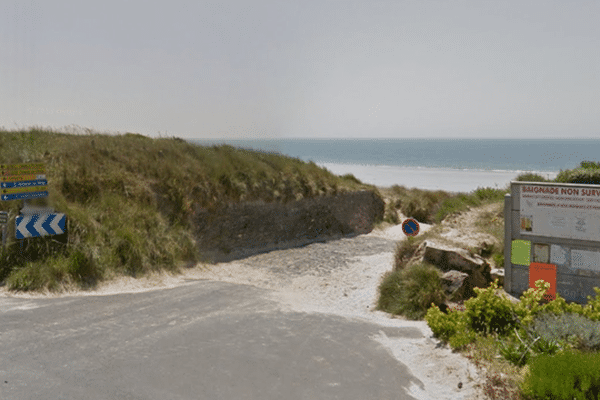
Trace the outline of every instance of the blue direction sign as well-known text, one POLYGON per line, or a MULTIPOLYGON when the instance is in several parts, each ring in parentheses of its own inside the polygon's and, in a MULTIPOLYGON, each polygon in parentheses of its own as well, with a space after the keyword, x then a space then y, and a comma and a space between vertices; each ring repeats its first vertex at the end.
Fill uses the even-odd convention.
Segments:
POLYGON ((14 182, 0 182, 0 188, 18 188, 25 187, 40 186, 44 186, 48 184, 48 181, 45 179, 41 179, 37 180, 33 180, 14 182))
POLYGON ((419 223, 413 218, 407 218, 402 224, 402 229, 404 233, 408 236, 414 236, 418 235, 419 231, 419 223))
POLYGON ((6 194, 0 195, 0 199, 4 201, 14 200, 25 199, 30 199, 34 198, 47 197, 48 195, 48 191, 40 191, 36 192, 21 193, 13 194, 6 194))
POLYGON ((22 239, 30 237, 34 237, 63 234, 65 231, 65 227, 66 217, 64 213, 60 213, 54 214, 31 215, 27 216, 21 215, 15 217, 15 225, 16 239, 22 239))

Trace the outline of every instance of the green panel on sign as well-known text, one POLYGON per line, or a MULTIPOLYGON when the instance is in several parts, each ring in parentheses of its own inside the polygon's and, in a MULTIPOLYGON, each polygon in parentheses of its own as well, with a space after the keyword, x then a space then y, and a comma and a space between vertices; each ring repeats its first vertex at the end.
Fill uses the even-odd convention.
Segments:
POLYGON ((531 262, 530 258, 531 246, 531 242, 524 240, 513 240, 511 244, 511 262, 518 265, 529 266, 531 262))

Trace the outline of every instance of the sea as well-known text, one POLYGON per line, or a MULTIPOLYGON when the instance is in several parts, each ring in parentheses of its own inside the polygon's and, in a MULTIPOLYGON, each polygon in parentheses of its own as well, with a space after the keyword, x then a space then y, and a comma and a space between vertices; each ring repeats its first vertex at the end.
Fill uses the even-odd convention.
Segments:
POLYGON ((577 167, 583 161, 597 161, 600 157, 600 140, 588 139, 288 139, 262 140, 187 139, 189 142, 207 146, 225 144, 240 148, 281 154, 307 161, 311 161, 337 175, 352 174, 362 182, 382 187, 399 186, 429 190, 442 190, 453 193, 468 193, 479 188, 505 188, 521 173, 537 173, 548 179, 554 179, 560 171, 577 167))

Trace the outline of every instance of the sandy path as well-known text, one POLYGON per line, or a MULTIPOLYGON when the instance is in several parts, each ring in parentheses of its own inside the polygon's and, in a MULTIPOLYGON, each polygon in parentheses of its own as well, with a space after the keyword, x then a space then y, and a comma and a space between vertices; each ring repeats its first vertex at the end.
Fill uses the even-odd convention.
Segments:
MULTIPOLYGON (((189 284, 192 280, 205 279, 250 285, 271 290, 270 297, 278 302, 283 310, 332 314, 370 322, 389 327, 416 327, 424 334, 423 339, 404 339, 387 337, 382 331, 372 338, 387 348, 391 355, 407 366, 423 384, 411 386, 411 395, 418 399, 484 399, 477 385, 483 381, 475 366, 459 354, 455 354, 447 347, 440 347, 425 321, 409 321, 403 318, 392 318, 386 313, 374 310, 377 299, 377 288, 383 275, 393 267, 393 251, 397 242, 406 238, 399 225, 387 229, 373 232, 367 235, 325 243, 317 243, 297 249, 290 249, 254 256, 243 260, 213 265, 198 264, 193 268, 187 269, 180 275, 156 275, 141 279, 123 278, 104 284, 95 291, 77 292, 60 295, 108 295, 116 293, 157 290, 189 284)), ((43 297, 39 295, 20 294, 15 296, 2 290, 0 296, 21 297, 43 297)), ((421 231, 429 230, 431 225, 421 224, 421 231)))

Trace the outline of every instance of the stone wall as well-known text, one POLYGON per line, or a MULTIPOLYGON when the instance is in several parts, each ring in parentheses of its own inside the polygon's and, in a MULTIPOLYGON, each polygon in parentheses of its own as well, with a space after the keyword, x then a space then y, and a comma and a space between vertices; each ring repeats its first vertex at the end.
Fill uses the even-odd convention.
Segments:
POLYGON ((310 243, 371 232, 374 222, 383 219, 384 201, 372 191, 360 191, 330 196, 304 199, 283 204, 279 203, 247 202, 224 205, 221 209, 211 212, 201 209, 196 210, 195 216, 191 218, 190 223, 202 258, 206 261, 220 262, 233 260, 268 251, 305 245, 310 243))

